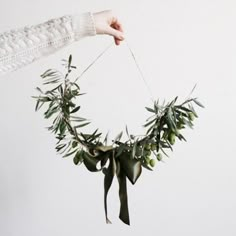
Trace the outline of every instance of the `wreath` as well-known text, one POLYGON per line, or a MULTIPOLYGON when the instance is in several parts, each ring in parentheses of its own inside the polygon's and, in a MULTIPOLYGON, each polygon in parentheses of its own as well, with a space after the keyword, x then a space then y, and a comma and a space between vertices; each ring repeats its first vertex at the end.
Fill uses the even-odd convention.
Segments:
POLYGON ((152 114, 146 121, 144 125, 146 132, 143 136, 130 134, 126 125, 125 133, 127 137, 127 141, 121 141, 123 131, 116 136, 110 145, 108 145, 108 135, 102 140, 103 135, 97 129, 93 132, 88 134, 81 131, 82 127, 88 126, 90 122, 85 118, 78 116, 80 108, 74 101, 77 97, 84 94, 80 92, 80 88, 76 81, 72 82, 70 78, 72 70, 77 69, 72 64, 72 56, 70 55, 68 60, 64 60, 64 65, 67 70, 63 73, 55 69, 50 69, 44 72, 41 76, 44 85, 52 84, 53 88, 44 92, 40 87, 36 88, 40 95, 31 97, 37 99, 35 111, 38 111, 44 104, 48 104, 44 116, 45 120, 54 117, 52 125, 46 128, 56 135, 57 142, 55 148, 57 152, 65 157, 73 156, 74 165, 79 165, 83 163, 88 170, 92 172, 102 171, 104 175, 104 203, 106 222, 111 223, 107 215, 107 196, 115 175, 117 176, 119 185, 120 211, 119 218, 126 224, 130 224, 127 193, 127 179, 134 185, 141 174, 143 168, 152 170, 156 163, 163 160, 163 156, 169 156, 165 150, 172 150, 177 137, 181 141, 187 141, 181 133, 185 127, 193 128, 193 121, 198 116, 193 105, 204 107, 196 98, 189 98, 179 105, 176 104, 178 97, 169 102, 160 104, 158 100, 150 107, 146 107, 146 110, 152 114))

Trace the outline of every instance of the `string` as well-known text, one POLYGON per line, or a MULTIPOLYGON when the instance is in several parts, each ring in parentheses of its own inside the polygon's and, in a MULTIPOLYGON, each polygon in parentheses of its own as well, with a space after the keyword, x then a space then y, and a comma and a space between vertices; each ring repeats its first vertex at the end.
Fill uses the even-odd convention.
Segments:
POLYGON ((89 64, 81 74, 75 79, 74 83, 80 78, 81 78, 88 69, 95 64, 98 59, 102 56, 110 49, 113 44, 114 43, 112 43, 108 45, 97 57, 93 60, 91 64, 89 64))
POLYGON ((140 66, 139 65, 135 56, 132 50, 127 41, 126 39, 125 42, 131 54, 137 68, 146 87, 151 97, 151 99, 154 103, 154 101, 153 97, 152 92, 145 78, 140 66))
MULTIPOLYGON (((134 61, 136 66, 143 81, 148 91, 152 101, 154 102, 154 101, 153 97, 152 92, 147 82, 141 69, 133 52, 126 39, 125 42, 129 50, 134 61)), ((90 63, 80 75, 75 79, 74 83, 86 73, 90 67, 94 65, 99 59, 100 58, 111 48, 114 43, 113 42, 107 46, 92 62, 93 63, 90 63)))

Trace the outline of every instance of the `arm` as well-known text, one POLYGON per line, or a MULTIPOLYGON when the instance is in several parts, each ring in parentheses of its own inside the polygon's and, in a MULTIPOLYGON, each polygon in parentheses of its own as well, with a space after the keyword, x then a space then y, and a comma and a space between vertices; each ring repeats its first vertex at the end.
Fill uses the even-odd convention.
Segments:
POLYGON ((93 15, 90 13, 84 13, 80 15, 70 16, 64 16, 60 18, 54 19, 48 21, 35 26, 25 27, 21 29, 13 30, 0 34, 0 74, 13 71, 18 69, 42 57, 53 53, 63 47, 86 36, 91 36, 96 34, 96 32, 93 20, 93 15))
POLYGON ((93 14, 89 12, 78 15, 69 15, 47 21, 38 25, 27 27, 21 29, 13 30, 0 34, 0 75, 9 72, 14 71, 43 57, 51 54, 66 46, 87 36, 93 36, 97 34, 107 34, 113 36, 117 45, 123 40, 122 30, 121 26, 116 17, 115 18, 110 10, 93 14))

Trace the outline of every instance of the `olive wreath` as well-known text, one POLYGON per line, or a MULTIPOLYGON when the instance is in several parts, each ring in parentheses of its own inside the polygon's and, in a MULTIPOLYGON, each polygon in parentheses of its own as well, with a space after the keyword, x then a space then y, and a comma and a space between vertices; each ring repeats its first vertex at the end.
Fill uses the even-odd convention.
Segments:
POLYGON ((189 98, 179 105, 176 104, 178 97, 175 97, 171 102, 160 104, 158 100, 154 102, 153 107, 146 107, 146 110, 153 114, 147 120, 144 126, 147 130, 145 135, 141 136, 130 135, 127 126, 125 130, 128 138, 125 142, 120 140, 124 132, 119 133, 112 141, 112 144, 108 145, 108 133, 103 141, 101 141, 102 135, 97 129, 93 132, 89 134, 81 131, 82 127, 87 126, 90 122, 86 119, 75 115, 80 109, 73 100, 82 95, 79 85, 69 79, 71 72, 77 67, 72 65, 72 56, 70 55, 68 60, 63 60, 66 71, 63 73, 55 69, 50 69, 44 72, 41 76, 43 80, 43 85, 56 84, 54 88, 45 92, 37 86, 36 90, 41 94, 38 96, 31 96, 37 100, 35 110, 38 111, 46 102, 48 106, 44 114, 45 119, 55 116, 52 126, 46 127, 49 131, 55 134, 58 140, 56 144, 56 151, 66 157, 73 156, 73 161, 76 166, 83 163, 88 170, 92 172, 102 171, 104 175, 104 203, 106 222, 111 223, 107 215, 107 195, 115 175, 117 176, 119 185, 120 211, 119 218, 125 223, 129 225, 130 223, 128 207, 127 188, 126 182, 127 178, 134 185, 141 174, 143 167, 152 171, 157 161, 163 161, 163 155, 169 156, 164 149, 173 150, 172 146, 174 145, 177 137, 181 141, 186 140, 180 131, 186 127, 193 128, 193 120, 198 116, 193 106, 193 103, 203 108, 204 106, 195 98, 189 98))

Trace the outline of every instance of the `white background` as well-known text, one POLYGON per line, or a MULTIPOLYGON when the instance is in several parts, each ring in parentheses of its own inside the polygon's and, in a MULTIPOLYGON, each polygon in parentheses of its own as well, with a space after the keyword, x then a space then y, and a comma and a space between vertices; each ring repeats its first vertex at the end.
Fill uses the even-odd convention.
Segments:
MULTIPOLYGON (((236 2, 228 0, 192 0, 114 1, 70 0, 64 1, 0 0, 0 28, 2 32, 14 28, 41 23, 49 19, 79 12, 113 9, 117 11, 123 22, 127 40, 135 54, 155 98, 170 100, 177 95, 182 102, 196 83, 198 84, 193 96, 198 98, 205 105, 206 109, 196 108, 200 117, 195 122, 194 130, 183 130, 188 142, 177 142, 170 156, 156 166, 154 171, 150 172, 145 169, 135 186, 128 184, 128 192, 131 227, 124 225, 118 218, 119 209, 118 186, 115 179, 108 199, 109 215, 114 224, 106 226, 103 205, 103 173, 89 173, 82 164, 79 168, 73 164, 72 158, 64 159, 56 153, 55 147, 56 139, 45 127, 52 123, 43 120, 43 111, 34 112, 35 102, 30 96, 37 95, 35 87, 41 85, 40 74, 49 68, 56 67, 60 68, 61 59, 73 54, 74 62, 79 68, 78 74, 113 40, 107 36, 101 36, 84 39, 54 54, 20 70, 0 78, 0 236, 32 236, 119 235, 155 235, 170 236, 174 235, 189 236, 210 235, 219 236, 223 235, 232 236, 236 235, 236 202, 235 139, 236 127, 235 123, 236 55, 236 2)), ((81 100, 83 114, 92 120, 91 131, 98 126, 103 133, 110 129, 111 136, 123 130, 126 123, 133 134, 145 133, 141 126, 149 115, 143 107, 151 105, 150 96, 138 72, 127 47, 124 43, 119 47, 113 46, 91 69, 81 80, 82 91, 87 93, 81 100)))

